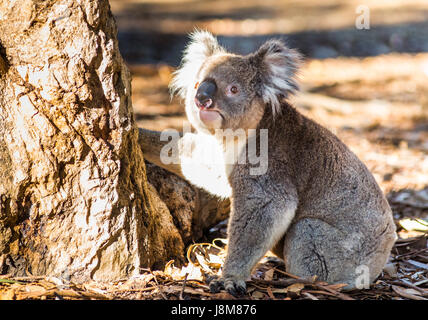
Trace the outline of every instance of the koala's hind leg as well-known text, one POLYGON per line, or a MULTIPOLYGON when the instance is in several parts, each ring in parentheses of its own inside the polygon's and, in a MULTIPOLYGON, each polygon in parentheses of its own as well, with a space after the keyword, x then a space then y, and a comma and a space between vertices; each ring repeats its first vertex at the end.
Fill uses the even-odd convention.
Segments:
MULTIPOLYGON (((336 228, 318 219, 305 218, 296 222, 289 228, 284 240, 284 257, 287 272, 303 278, 308 278, 316 275, 318 280, 325 281, 329 283, 346 283, 349 285, 345 289, 349 290, 357 287, 365 281, 361 272, 371 272, 379 270, 372 270, 362 262, 364 254, 358 237, 353 238, 348 234, 342 232, 336 228)), ((368 274, 367 284, 372 281, 373 275, 368 274)))

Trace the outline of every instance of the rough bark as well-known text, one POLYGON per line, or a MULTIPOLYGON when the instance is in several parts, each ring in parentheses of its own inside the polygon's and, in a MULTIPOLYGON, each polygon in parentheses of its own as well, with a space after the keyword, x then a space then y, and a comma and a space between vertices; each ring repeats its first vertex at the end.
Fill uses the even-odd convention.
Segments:
MULTIPOLYGON (((62 277, 79 282, 91 279, 106 281, 122 278, 138 273, 141 267, 159 266, 171 259, 183 258, 184 242, 192 237, 192 226, 180 234, 174 222, 179 226, 182 212, 173 217, 153 186, 146 179, 146 169, 141 150, 138 145, 138 133, 132 113, 130 75, 119 53, 114 20, 107 0, 94 1, 90 0, 0 1, 0 273, 47 275, 62 277)), ((182 210, 196 222, 199 210, 189 213, 193 208, 189 207, 182 210)))
POLYGON ((224 220, 228 217, 230 210, 230 203, 229 199, 222 200, 215 196, 209 194, 205 191, 190 184, 179 177, 153 164, 147 162, 147 178, 149 183, 153 185, 162 201, 166 204, 173 219, 174 225, 176 226, 185 245, 189 244, 196 241, 201 238, 206 230, 224 220))

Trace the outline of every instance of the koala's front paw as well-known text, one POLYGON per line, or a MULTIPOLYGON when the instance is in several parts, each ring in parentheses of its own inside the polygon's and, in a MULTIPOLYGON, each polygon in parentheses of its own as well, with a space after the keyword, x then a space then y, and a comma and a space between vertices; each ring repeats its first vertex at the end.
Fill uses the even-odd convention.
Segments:
POLYGON ((245 281, 241 280, 231 277, 227 277, 225 278, 221 277, 219 278, 215 278, 211 280, 210 280, 209 284, 210 290, 213 293, 218 293, 221 289, 225 289, 227 292, 236 297, 244 295, 246 292, 246 285, 245 281))

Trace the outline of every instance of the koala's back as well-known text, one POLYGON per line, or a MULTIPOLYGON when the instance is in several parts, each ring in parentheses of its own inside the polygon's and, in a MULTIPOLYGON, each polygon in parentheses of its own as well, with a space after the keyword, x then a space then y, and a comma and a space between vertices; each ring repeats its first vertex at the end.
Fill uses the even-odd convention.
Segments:
MULTIPOLYGON (((281 158, 285 159, 285 164, 290 168, 289 173, 292 177, 298 193, 299 203, 297 218, 311 217, 321 219, 340 228, 347 229, 352 226, 372 232, 373 228, 377 229, 384 222, 392 222, 391 210, 382 191, 367 168, 349 148, 327 129, 300 114, 290 106, 286 106, 282 117, 271 130, 276 134, 283 135, 280 146, 281 152, 281 158)), ((274 159, 272 161, 282 161, 274 159)))
POLYGON ((371 173, 352 151, 328 130, 297 112, 292 106, 284 105, 282 114, 271 124, 265 123, 269 130, 269 141, 279 142, 279 144, 269 145, 269 174, 275 176, 275 171, 286 172, 297 190, 298 204, 295 216, 287 233, 280 243, 280 247, 284 247, 286 262, 290 272, 305 276, 317 274, 323 279, 330 282, 345 282, 350 284, 349 288, 353 288, 355 271, 359 265, 367 266, 370 270, 371 280, 380 273, 388 257, 396 237, 391 210, 382 192, 371 173), (348 278, 343 278, 345 274, 353 274, 348 278))

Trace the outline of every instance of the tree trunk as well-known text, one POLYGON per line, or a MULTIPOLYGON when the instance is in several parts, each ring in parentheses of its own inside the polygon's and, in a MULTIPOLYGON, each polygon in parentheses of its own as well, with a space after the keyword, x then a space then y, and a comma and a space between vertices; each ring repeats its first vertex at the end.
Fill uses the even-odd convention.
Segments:
MULTIPOLYGON (((108 281, 130 276, 138 273, 141 267, 160 266, 170 259, 182 259, 185 242, 192 238, 192 232, 210 226, 197 222, 201 209, 188 207, 182 210, 187 216, 171 216, 170 211, 155 189, 146 179, 146 169, 141 150, 138 145, 138 132, 132 112, 131 100, 130 74, 119 53, 116 35, 116 26, 107 0, 44 0, 0 1, 0 273, 10 273, 14 275, 51 275, 79 282, 90 279, 108 281), (199 228, 185 225, 188 220, 199 223, 199 228), (180 225, 186 226, 179 234, 180 225)), ((183 194, 195 193, 195 189, 180 181, 183 194)), ((214 221, 224 218, 224 213, 214 209, 214 221)), ((216 199, 202 202, 202 207, 206 208, 216 199)), ((164 179, 179 179, 163 172, 164 179)), ((181 207, 176 202, 169 206, 181 207)))

